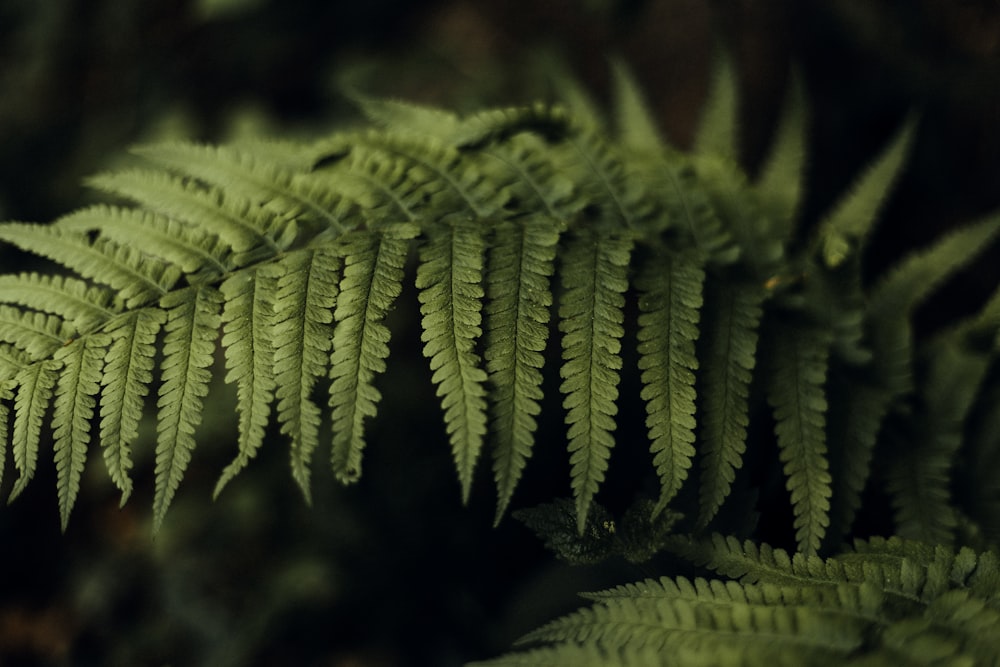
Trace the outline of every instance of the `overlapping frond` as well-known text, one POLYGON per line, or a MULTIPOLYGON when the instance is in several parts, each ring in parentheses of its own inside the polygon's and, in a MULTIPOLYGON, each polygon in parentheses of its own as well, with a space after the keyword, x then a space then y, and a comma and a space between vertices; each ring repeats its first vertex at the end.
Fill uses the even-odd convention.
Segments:
POLYGON ((577 503, 578 529, 583 532, 589 506, 604 478, 614 440, 615 420, 621 367, 621 339, 624 334, 624 294, 628 287, 627 273, 632 245, 630 237, 601 235, 588 230, 582 230, 569 241, 562 266, 563 296, 559 306, 559 328, 562 334, 563 364, 561 369, 563 404, 567 411, 568 441, 571 469, 571 484, 577 503))
POLYGON ((487 293, 489 300, 486 313, 487 335, 484 357, 492 386, 491 400, 493 408, 491 425, 494 444, 493 469, 498 491, 497 521, 504 514, 533 446, 542 395, 542 372, 553 299, 550 284, 560 232, 559 223, 546 216, 535 216, 497 225, 488 260, 487 293))
POLYGON ((482 275, 484 263, 485 241, 480 223, 458 219, 433 225, 428 231, 428 241, 421 249, 421 263, 417 270, 416 283, 421 304, 423 353, 428 358, 444 413, 444 419, 461 486, 463 501, 467 501, 471 487, 473 471, 479 456, 487 430, 486 374, 476 349, 477 342, 482 333, 482 275))

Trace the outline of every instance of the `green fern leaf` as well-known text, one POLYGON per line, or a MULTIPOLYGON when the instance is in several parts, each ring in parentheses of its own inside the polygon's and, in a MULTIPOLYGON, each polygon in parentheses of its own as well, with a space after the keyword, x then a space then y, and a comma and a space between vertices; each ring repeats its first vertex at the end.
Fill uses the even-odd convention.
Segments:
POLYGON ((9 430, 9 406, 5 403, 14 397, 14 391, 17 386, 13 379, 0 381, 0 435, 0 468, 0 482, 3 482, 3 475, 5 471, 8 448, 9 430))
POLYGON ((700 333, 698 327, 703 299, 704 271, 694 257, 662 251, 642 264, 635 284, 639 291, 638 346, 642 388, 641 397, 646 403, 650 448, 660 480, 660 495, 654 511, 654 516, 662 511, 674 497, 687 477, 695 451, 695 372, 699 368, 694 345, 700 333))
POLYGON ((400 294, 410 239, 417 235, 418 227, 410 224, 398 224, 381 228, 378 234, 360 233, 343 237, 338 251, 344 258, 343 278, 334 316, 337 324, 333 334, 333 347, 330 376, 332 380, 329 402, 332 411, 333 433, 331 460, 336 478, 345 483, 355 482, 360 477, 362 453, 365 446, 364 419, 375 416, 381 395, 374 383, 376 375, 385 371, 389 348, 390 332, 384 321, 395 300, 400 294))
POLYGON ((62 366, 56 386, 52 422, 60 515, 63 532, 67 528, 70 513, 76 501, 91 435, 90 428, 101 380, 105 354, 110 340, 108 334, 92 334, 59 349, 52 358, 62 366))
POLYGON ((549 153, 550 147, 538 136, 522 133, 501 144, 487 147, 483 152, 484 160, 481 167, 490 179, 505 184, 508 201, 519 201, 523 210, 543 213, 556 220, 568 220, 573 218, 586 203, 585 199, 576 195, 576 186, 573 179, 554 163, 549 153))
POLYGON ((65 276, 30 273, 24 273, 17 275, 0 276, 0 303, 11 303, 58 315, 78 331, 89 331, 115 314, 115 310, 111 307, 112 295, 110 291, 77 279, 65 276))
POLYGON ((222 345, 225 351, 227 374, 224 381, 236 384, 238 423, 238 455, 223 471, 213 493, 216 498, 228 482, 253 459, 263 442, 275 391, 274 346, 269 325, 277 290, 277 279, 263 271, 245 271, 232 275, 220 285, 219 290, 224 300, 222 315, 223 330, 222 345))
POLYGON ((804 86, 800 76, 792 75, 783 111, 768 155, 753 187, 764 202, 770 218, 776 227, 775 234, 777 238, 792 240, 795 229, 795 223, 803 195, 803 182, 805 177, 806 145, 806 107, 804 86))
POLYGON ((715 516, 728 494, 735 476, 735 470, 741 466, 747 439, 749 387, 757 356, 758 329, 762 315, 762 304, 766 293, 756 285, 738 283, 726 285, 709 280, 705 301, 704 344, 700 353, 703 386, 698 392, 703 398, 699 411, 703 415, 700 438, 703 455, 700 491, 700 510, 699 525, 703 527, 715 516))
POLYGON ((45 359, 74 336, 76 332, 59 317, 38 312, 22 310, 0 304, 0 341, 11 343, 25 352, 32 359, 45 359))
POLYGON ((771 337, 772 367, 767 388, 768 399, 774 410, 775 430, 795 516, 796 537, 799 551, 808 554, 816 553, 828 525, 832 480, 829 470, 826 441, 826 403, 825 386, 831 338, 829 332, 812 326, 791 323, 775 327, 771 337))
POLYGON ((650 152, 661 152, 664 148, 664 143, 653 115, 646 102, 639 86, 632 74, 622 61, 616 60, 611 63, 614 82, 615 118, 618 137, 626 149, 643 153, 650 152))
POLYGON ((474 347, 483 330, 481 312, 484 293, 482 283, 484 240, 480 223, 455 221, 431 227, 428 231, 428 240, 421 248, 416 280, 421 305, 423 354, 431 360, 432 379, 442 400, 445 422, 462 489, 463 503, 468 500, 474 467, 479 455, 487 428, 486 404, 484 383, 488 379, 474 347))
POLYGON ((192 176, 235 194, 248 201, 259 203, 274 214, 288 218, 297 217, 301 223, 310 223, 320 230, 329 228, 341 233, 350 227, 351 205, 325 181, 317 178, 312 174, 296 173, 285 165, 258 157, 253 152, 233 147, 213 147, 179 143, 141 147, 135 151, 143 157, 184 175, 192 176))
POLYGON ((330 362, 331 328, 338 293, 339 259, 332 262, 327 253, 302 250, 287 255, 262 269, 265 279, 277 280, 269 338, 273 343, 278 423, 282 433, 291 437, 291 473, 308 501, 312 497, 309 482, 311 457, 318 443, 321 412, 311 397, 317 382, 327 374, 330 362))
POLYGON ((181 273, 179 269, 143 256, 140 251, 100 239, 90 243, 85 234, 65 230, 57 226, 19 223, 0 223, 0 239, 16 245, 20 248, 53 260, 75 271, 84 277, 107 285, 116 291, 128 308, 146 304, 164 295, 177 281, 181 273))
POLYGON ((562 333, 563 363, 561 373, 568 432, 572 486, 577 505, 578 530, 582 533, 586 524, 588 509, 604 477, 614 440, 612 433, 616 426, 619 373, 622 366, 620 338, 624 335, 623 320, 624 294, 628 288, 627 273, 632 245, 632 239, 597 234, 589 229, 581 229, 570 241, 563 257, 562 283, 565 291, 559 308, 559 328, 562 333))
POLYGON ((161 368, 162 383, 159 390, 153 519, 154 532, 159 529, 188 464, 195 445, 194 433, 203 415, 203 397, 207 395, 220 320, 221 295, 213 287, 201 286, 172 292, 161 300, 160 306, 167 311, 161 368))
POLYGON ((552 299, 550 280, 561 228, 555 221, 543 216, 533 216, 518 222, 506 221, 496 226, 489 257, 489 269, 487 275, 487 346, 484 354, 492 387, 494 456, 493 469, 498 492, 497 523, 504 514, 532 450, 537 423, 535 418, 541 411, 543 354, 548 338, 552 299))
POLYGON ((902 127, 876 160, 862 173, 849 190, 819 224, 818 240, 822 257, 828 267, 838 267, 851 253, 860 253, 877 220, 877 214, 887 198, 904 165, 912 143, 916 127, 915 119, 910 118, 902 127))
POLYGON ((22 369, 15 378, 18 388, 14 406, 14 421, 12 443, 13 460, 19 476, 9 495, 10 502, 18 497, 35 473, 43 419, 49 407, 60 368, 59 363, 53 360, 44 360, 29 365, 22 369))
POLYGON ((100 230, 102 236, 113 240, 120 245, 141 248, 147 254, 159 257, 167 262, 177 266, 186 274, 193 274, 204 268, 212 279, 231 270, 229 248, 217 238, 184 224, 159 215, 138 209, 96 205, 76 212, 58 219, 55 224, 61 228, 76 232, 100 230))
POLYGON ((739 153, 737 141, 738 135, 738 107, 737 84, 730 56, 722 52, 714 63, 707 100, 702 111, 701 120, 694 141, 693 152, 700 155, 715 155, 733 162, 738 161, 739 153))
POLYGON ((245 252, 255 247, 266 247, 276 253, 279 249, 273 241, 281 234, 275 228, 288 223, 265 211, 257 204, 230 191, 205 189, 187 179, 164 172, 134 169, 126 171, 98 175, 89 179, 88 184, 107 192, 131 199, 149 210, 216 234, 235 252, 245 252))
POLYGON ((149 392, 154 362, 156 339, 167 313, 159 309, 141 309, 116 319, 105 330, 110 339, 102 380, 100 440, 106 467, 113 481, 122 494, 121 501, 122 506, 131 495, 132 485, 129 473, 132 467, 131 446, 137 437, 145 399, 149 392))

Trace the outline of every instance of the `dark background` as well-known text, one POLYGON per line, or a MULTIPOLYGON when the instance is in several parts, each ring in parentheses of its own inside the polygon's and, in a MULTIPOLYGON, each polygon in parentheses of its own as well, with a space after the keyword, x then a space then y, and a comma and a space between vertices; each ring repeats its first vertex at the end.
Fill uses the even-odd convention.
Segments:
MULTIPOLYGON (((805 221, 816 219, 914 108, 922 118, 912 160, 889 205, 866 262, 872 274, 907 250, 1000 204, 1000 3, 995 0, 757 0, 401 1, 219 0, 0 0, 0 219, 51 220, 92 198, 81 182, 87 175, 119 164, 128 144, 171 137, 216 141, 254 134, 308 137, 357 118, 337 90, 345 76, 371 92, 463 109, 529 100, 548 93, 538 65, 543 54, 559 54, 599 101, 607 99, 609 54, 624 57, 642 83, 666 135, 681 148, 689 144, 706 91, 712 54, 721 42, 733 53, 742 93, 742 159, 751 173, 764 156, 793 66, 804 78, 812 116, 805 221)), ((11 508, 0 510, 0 665, 291 665, 332 667, 447 666, 499 654, 520 634, 577 605, 572 593, 659 573, 620 563, 573 570, 553 562, 526 530, 509 518, 493 529, 493 495, 487 458, 482 461, 469 508, 463 508, 418 339, 405 330, 417 321, 412 290, 393 315, 394 346, 383 388, 382 416, 372 423, 363 480, 347 490, 336 485, 317 454, 312 508, 306 506, 288 474, 287 451, 277 437, 215 503, 209 500, 216 476, 234 453, 231 393, 213 397, 198 450, 162 532, 151 538, 152 457, 148 447, 137 447, 136 497, 121 510, 95 450, 69 530, 60 535, 52 464, 42 459, 37 478, 11 508)), ((549 383, 550 413, 514 505, 523 506, 570 493, 556 383, 549 383)), ((999 281, 998 262, 986 260, 919 313, 923 330, 966 310, 999 281)), ((620 446, 605 495, 612 506, 651 470, 620 446)), ((624 442, 642 414, 625 393, 620 440, 624 442)), ((4 271, 31 267, 30 260, 0 248, 4 271)), ((4 496, 13 477, 8 459, 4 496)))

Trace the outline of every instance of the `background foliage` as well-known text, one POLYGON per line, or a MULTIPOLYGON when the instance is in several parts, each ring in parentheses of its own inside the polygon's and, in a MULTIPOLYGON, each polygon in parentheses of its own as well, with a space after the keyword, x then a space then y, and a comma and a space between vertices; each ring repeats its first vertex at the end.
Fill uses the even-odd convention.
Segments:
MULTIPOLYGON (((110 164, 128 143, 172 136, 216 140, 245 133, 314 133, 352 112, 335 91, 345 77, 369 91, 462 108, 532 99, 545 93, 539 51, 559 51, 600 99, 608 87, 605 53, 618 52, 633 66, 672 141, 687 145, 706 89, 710 53, 719 33, 732 45, 743 92, 743 161, 752 170, 759 162, 780 107, 790 63, 800 63, 814 116, 806 216, 823 210, 913 107, 924 111, 917 151, 886 212, 869 256, 872 272, 959 222, 1000 205, 1000 89, 1000 16, 994 4, 923 1, 899 11, 887 3, 763 3, 672 1, 335 3, 298 1, 124 3, 21 0, 0 7, 0 219, 46 220, 88 200, 81 178, 110 164)), ((396 418, 374 421, 369 439, 408 445, 370 448, 363 482, 345 491, 316 471, 314 507, 306 509, 287 474, 281 447, 269 448, 214 505, 207 500, 234 447, 207 422, 200 450, 163 531, 151 542, 147 501, 117 509, 117 498, 102 478, 85 490, 67 536, 59 536, 51 465, 0 520, 4 577, 0 589, 0 654, 5 664, 447 665, 498 654, 517 636, 576 606, 575 591, 599 589, 647 574, 623 563, 569 570, 555 564, 523 527, 507 519, 494 531, 492 495, 473 493, 471 507, 462 510, 432 393, 410 389, 430 386, 418 343, 401 336, 383 390, 396 418), (403 483, 403 470, 421 472, 403 483)), ((997 263, 984 263, 917 314, 923 328, 953 317, 998 282, 997 263)), ((560 441, 550 462, 541 446, 515 501, 523 506, 569 492, 560 441)), ((619 511, 631 500, 628 452, 621 452, 605 492, 604 503, 619 511)), ((861 532, 883 533, 889 517, 868 512, 861 532)), ((624 403, 621 423, 642 424, 641 405, 624 403)), ((390 326, 414 326, 420 315, 403 307, 390 326)), ((3 248, 5 269, 23 267, 26 260, 3 248)), ((786 521, 777 522, 781 532, 763 538, 787 545, 786 521)), ((558 419, 539 440, 563 438, 558 419)), ((152 479, 137 479, 137 494, 151 494, 152 479)), ((232 414, 231 398, 221 397, 217 412, 232 414)))

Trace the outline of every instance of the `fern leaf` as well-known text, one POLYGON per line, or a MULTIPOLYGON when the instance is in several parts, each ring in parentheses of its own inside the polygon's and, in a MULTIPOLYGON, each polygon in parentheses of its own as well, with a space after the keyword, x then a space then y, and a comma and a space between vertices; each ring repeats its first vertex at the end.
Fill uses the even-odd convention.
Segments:
POLYGON ((400 131, 419 137, 428 136, 443 140, 454 134, 460 125, 460 119, 454 112, 430 106, 410 103, 402 100, 371 97, 352 90, 349 94, 350 99, 358 105, 367 118, 382 128, 394 131, 400 131))
POLYGON ((912 143, 916 127, 915 118, 906 122, 879 156, 863 173, 820 223, 818 239, 823 259, 828 267, 835 267, 841 264, 850 253, 860 253, 878 217, 878 213, 888 196, 904 165, 912 143))
POLYGON ((15 380, 11 379, 9 380, 0 380, 0 483, 2 483, 5 470, 8 448, 9 430, 9 408, 6 402, 14 397, 14 391, 17 386, 15 380))
POLYGON ((640 152, 657 152, 663 150, 664 144, 655 120, 641 92, 641 88, 627 67, 619 59, 611 62, 614 78, 614 93, 616 125, 621 143, 628 149, 640 152))
POLYGON ((7 380, 12 380, 20 370, 24 369, 31 361, 30 357, 23 351, 9 344, 3 343, 0 346, 0 378, 7 380))
POLYGON ((401 290, 409 243, 418 233, 417 226, 403 223, 381 228, 378 234, 362 233, 345 235, 338 250, 344 261, 343 279, 334 317, 336 322, 330 368, 331 385, 329 403, 331 409, 333 437, 331 459, 335 477, 343 483, 355 482, 360 477, 362 453, 365 446, 364 419, 375 416, 381 395, 374 383, 376 375, 385 372, 390 332, 384 321, 401 290))
POLYGON ((632 246, 632 239, 598 235, 584 228, 570 240, 564 255, 562 278, 564 292, 559 311, 564 363, 561 369, 563 401, 567 417, 572 486, 577 505, 578 530, 582 533, 586 524, 588 509, 604 477, 614 440, 612 433, 616 426, 619 373, 622 366, 621 339, 624 333, 623 320, 624 293, 628 288, 627 272, 632 246))
POLYGON ((22 310, 0 304, 0 341, 11 343, 28 354, 31 359, 43 359, 49 356, 75 334, 74 330, 59 317, 38 312, 22 310))
POLYGON ((13 303, 58 315, 78 331, 89 331, 115 314, 111 306, 112 294, 108 290, 68 276, 48 275, 33 273, 0 276, 0 303, 13 303))
POLYGON ((484 295, 482 284, 484 241, 479 223, 456 221, 432 226, 428 231, 428 240, 421 248, 416 280, 421 305, 423 354, 431 360, 432 377, 445 412, 445 422, 462 489, 463 503, 468 500, 474 467, 479 455, 487 428, 485 389, 486 374, 475 350, 477 340, 482 332, 481 308, 484 295))
POLYGON ((52 422, 59 505, 62 528, 64 533, 68 525, 69 516, 78 495, 81 475, 86 461, 86 455, 90 439, 90 425, 102 376, 104 357, 110 338, 105 334, 92 334, 61 348, 53 355, 53 360, 60 363, 61 369, 56 387, 52 422))
POLYGON ((712 71, 708 95, 694 141, 693 151, 700 155, 715 155, 734 162, 739 159, 738 140, 738 107, 737 84, 732 65, 732 61, 728 54, 722 53, 717 58, 712 71))
POLYGON ((88 180, 88 184, 101 190, 131 199, 149 210, 216 234, 235 252, 245 252, 257 246, 269 247, 275 253, 278 249, 273 240, 277 235, 272 229, 276 222, 276 216, 267 213, 256 204, 229 191, 204 189, 186 179, 165 172, 136 169, 94 176, 88 180))
POLYGON ((831 524, 838 537, 847 533, 852 525, 861 506, 862 493, 871 473, 871 462, 882 424, 891 406, 892 396, 890 392, 859 377, 849 377, 842 373, 831 374, 829 395, 830 399, 828 438, 834 481, 831 512, 831 524))
POLYGON ((556 221, 540 216, 529 218, 521 223, 509 221, 497 225, 489 256, 489 269, 487 275, 487 343, 485 357, 492 388, 494 456, 493 469, 498 492, 497 523, 505 512, 533 447, 537 423, 535 418, 541 411, 543 354, 548 338, 552 299, 550 280, 560 231, 556 221))
POLYGON ((642 386, 641 397, 646 403, 650 448, 660 480, 660 495, 653 513, 658 515, 674 497, 687 477, 695 451, 695 372, 699 368, 694 345, 699 335, 699 322, 705 273, 697 261, 689 256, 669 254, 664 251, 642 264, 635 284, 639 291, 638 347, 642 386))
POLYGON ((275 371, 277 414, 281 432, 291 438, 291 466, 293 475, 307 501, 311 498, 310 481, 310 461, 318 442, 321 413, 311 396, 317 382, 327 374, 330 362, 331 328, 338 291, 338 264, 331 263, 329 254, 302 250, 287 255, 280 261, 269 264, 264 268, 265 278, 277 281, 273 318, 269 326, 274 348, 273 362, 275 371))
POLYGON ((776 435, 795 517, 796 537, 799 551, 808 554, 816 553, 828 525, 832 480, 829 470, 826 441, 826 404, 825 387, 830 341, 828 332, 804 325, 787 324, 775 328, 772 334, 772 370, 767 387, 768 399, 774 411, 776 435))
POLYGON ((269 161, 249 151, 230 146, 215 147, 181 143, 170 143, 136 149, 140 156, 184 175, 189 175, 235 194, 248 201, 259 203, 274 214, 287 218, 298 217, 301 222, 309 222, 321 229, 329 228, 342 233, 348 226, 349 205, 335 190, 308 174, 299 173, 278 162, 269 161))
POLYGON ((144 253, 158 257, 179 267, 184 273, 192 274, 206 267, 212 277, 222 275, 230 269, 227 246, 218 239, 197 229, 154 213, 138 209, 96 205, 76 212, 58 219, 55 224, 61 228, 76 232, 99 230, 102 236, 113 240, 118 244, 142 249, 144 253))
POLYGON ((792 239, 795 231, 794 225, 801 205, 805 175, 806 147, 806 107, 804 86, 800 76, 792 75, 790 84, 781 118, 768 155, 754 186, 764 201, 771 218, 776 227, 775 234, 780 239, 792 239))
POLYGON ((896 444, 902 450, 891 461, 886 476, 886 482, 895 510, 896 531, 901 537, 948 545, 954 541, 954 532, 957 525, 957 517, 951 499, 951 468, 960 443, 959 436, 948 437, 933 433, 930 437, 923 436, 916 442, 900 442, 896 444))
POLYGON ((49 407, 60 367, 59 362, 52 360, 43 360, 27 366, 20 371, 15 378, 18 388, 14 406, 14 422, 12 442, 13 461, 19 476, 10 493, 9 500, 13 501, 24 489, 33 476, 36 468, 43 419, 49 407))
POLYGON ((909 391, 912 384, 912 330, 908 320, 915 308, 936 290, 946 279, 971 262, 991 244, 1000 232, 1000 216, 991 216, 950 233, 927 248, 912 254, 897 265, 873 287, 869 307, 871 315, 871 336, 878 376, 888 388, 898 394, 909 391))
POLYGON ((269 326, 269 319, 273 310, 277 287, 277 279, 263 271, 244 271, 232 275, 218 287, 224 299, 222 315, 223 330, 222 345, 225 351, 227 374, 224 381, 236 384, 238 421, 238 456, 223 471, 213 493, 216 498, 228 482, 253 459, 263 442, 275 391, 275 372, 273 343, 269 326))
POLYGON ((203 415, 203 397, 207 395, 216 340, 220 324, 220 308, 222 296, 212 287, 200 286, 172 292, 161 300, 160 306, 167 311, 161 368, 162 383, 159 390, 153 519, 154 532, 159 529, 188 464, 195 444, 194 433, 203 415))
POLYGON ((489 177, 507 185, 509 201, 521 202, 523 210, 543 213, 556 220, 571 220, 585 204, 586 200, 576 195, 576 185, 571 177, 558 168, 549 154, 550 147, 539 137, 532 135, 518 135, 500 145, 490 146, 483 150, 484 159, 482 167, 489 177), (493 171, 499 172, 494 178, 493 171))
POLYGON ((102 379, 100 440, 106 467, 113 482, 121 492, 121 505, 131 496, 132 482, 129 473, 132 467, 131 446, 138 436, 145 398, 149 392, 154 362, 156 339, 167 313, 157 308, 137 310, 119 318, 105 329, 110 341, 102 379))
POLYGON ((563 106, 538 102, 531 104, 478 111, 462 118, 459 127, 446 138, 456 147, 467 151, 486 148, 491 144, 499 144, 506 143, 518 136, 533 134, 549 142, 557 142, 565 138, 571 131, 574 120, 563 106))
POLYGON ((699 412, 703 415, 700 440, 703 454, 700 494, 700 512, 699 525, 703 527, 715 516, 729 492, 737 469, 741 466, 747 438, 749 385, 757 356, 758 329, 762 315, 763 291, 757 285, 741 284, 722 285, 709 282, 705 300, 705 341, 701 351, 703 387, 698 392, 703 398, 699 412))
POLYGON ((179 269, 142 256, 140 251, 99 239, 91 243, 84 234, 65 230, 57 226, 19 223, 0 224, 0 239, 59 263, 85 277, 107 285, 117 292, 128 308, 148 303, 164 295, 176 282, 180 275, 179 269))

